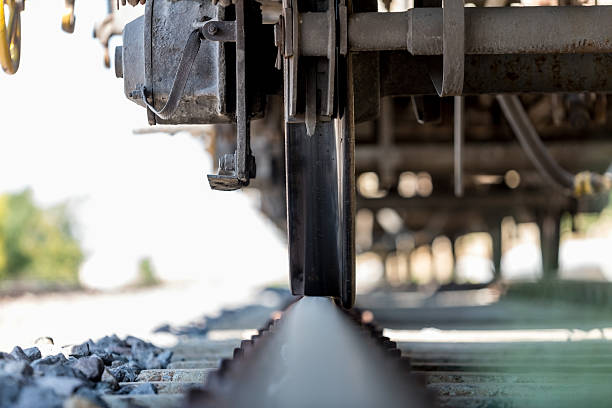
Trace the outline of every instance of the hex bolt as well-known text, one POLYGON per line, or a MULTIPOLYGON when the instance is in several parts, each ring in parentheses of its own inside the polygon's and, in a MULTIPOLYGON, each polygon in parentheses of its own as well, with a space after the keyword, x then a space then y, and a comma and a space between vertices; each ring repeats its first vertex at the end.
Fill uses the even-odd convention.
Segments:
POLYGON ((218 27, 214 24, 209 24, 207 28, 207 31, 209 35, 215 35, 218 31, 218 27))

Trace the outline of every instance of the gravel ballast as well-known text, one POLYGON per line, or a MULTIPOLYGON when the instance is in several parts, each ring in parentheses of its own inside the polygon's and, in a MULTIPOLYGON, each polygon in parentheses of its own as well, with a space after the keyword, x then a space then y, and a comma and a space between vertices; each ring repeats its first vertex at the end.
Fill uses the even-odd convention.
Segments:
POLYGON ((37 340, 37 346, 25 349, 17 346, 9 353, 0 353, 0 408, 30 408, 39 407, 42 400, 46 407, 57 408, 80 406, 86 401, 88 407, 108 407, 101 397, 108 394, 153 394, 157 392, 153 386, 121 387, 120 383, 135 382, 141 370, 166 368, 172 357, 172 352, 158 348, 152 344, 132 336, 122 339, 115 335, 103 337, 97 341, 89 340, 82 344, 57 347, 49 337, 44 337, 37 340))

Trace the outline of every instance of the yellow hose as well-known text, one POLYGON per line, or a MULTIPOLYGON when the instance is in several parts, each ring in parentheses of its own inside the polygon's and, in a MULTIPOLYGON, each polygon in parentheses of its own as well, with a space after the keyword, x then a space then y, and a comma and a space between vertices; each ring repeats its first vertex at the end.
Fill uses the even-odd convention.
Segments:
POLYGON ((0 0, 0 31, 0 64, 5 72, 9 74, 14 74, 17 70, 19 66, 20 56, 20 42, 21 28, 19 12, 16 8, 15 0, 0 0), (4 4, 8 5, 9 13, 8 27, 6 24, 4 8, 4 4))

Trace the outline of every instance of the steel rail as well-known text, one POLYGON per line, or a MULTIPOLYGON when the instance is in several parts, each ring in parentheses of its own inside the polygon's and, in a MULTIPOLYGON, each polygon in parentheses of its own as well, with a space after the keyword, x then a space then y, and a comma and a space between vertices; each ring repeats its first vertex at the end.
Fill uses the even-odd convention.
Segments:
POLYGON ((316 406, 387 407, 421 407, 432 406, 434 401, 408 372, 407 360, 402 360, 395 343, 382 336, 382 331, 375 326, 361 323, 361 314, 354 311, 345 313, 328 298, 318 297, 304 297, 289 308, 280 320, 272 320, 250 340, 243 341, 240 348, 235 350, 233 360, 223 360, 219 370, 209 375, 203 391, 193 391, 200 396, 190 396, 187 400, 198 401, 188 405, 189 408, 224 407, 228 408, 249 407, 291 406, 308 407, 316 406))

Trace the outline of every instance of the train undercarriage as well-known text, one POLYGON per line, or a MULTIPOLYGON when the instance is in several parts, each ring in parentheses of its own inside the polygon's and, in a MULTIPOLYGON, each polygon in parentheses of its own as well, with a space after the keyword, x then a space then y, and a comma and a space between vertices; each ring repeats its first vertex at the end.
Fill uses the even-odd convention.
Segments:
POLYGON ((212 189, 234 190, 249 186, 262 190, 263 211, 288 233, 291 290, 296 295, 333 297, 347 309, 355 302, 355 252, 373 249, 384 252, 396 251, 400 236, 410 235, 415 243, 429 243, 440 234, 453 240, 469 231, 491 232, 495 270, 500 273, 502 217, 539 223, 545 276, 553 276, 558 264, 560 218, 563 214, 602 209, 612 182, 608 169, 612 152, 607 92, 612 91, 612 7, 587 5, 512 7, 508 4, 466 4, 459 0, 415 0, 413 5, 339 0, 286 0, 281 3, 238 0, 231 2, 147 0, 144 15, 125 26, 122 45, 115 52, 116 74, 124 79, 126 97, 146 108, 150 124, 215 124, 217 173, 207 176, 212 189), (356 219, 360 213, 376 214, 391 209, 399 221, 389 228, 378 220, 370 226, 370 243, 357 242, 356 219))

